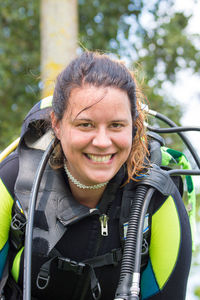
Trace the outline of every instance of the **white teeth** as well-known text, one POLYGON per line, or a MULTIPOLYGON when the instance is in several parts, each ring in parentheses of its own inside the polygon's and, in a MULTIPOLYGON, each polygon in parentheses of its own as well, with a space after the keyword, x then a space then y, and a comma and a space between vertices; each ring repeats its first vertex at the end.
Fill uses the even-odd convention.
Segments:
POLYGON ((99 156, 94 155, 90 154, 87 154, 88 158, 90 158, 92 161, 97 162, 106 162, 110 160, 112 156, 113 155, 99 156))

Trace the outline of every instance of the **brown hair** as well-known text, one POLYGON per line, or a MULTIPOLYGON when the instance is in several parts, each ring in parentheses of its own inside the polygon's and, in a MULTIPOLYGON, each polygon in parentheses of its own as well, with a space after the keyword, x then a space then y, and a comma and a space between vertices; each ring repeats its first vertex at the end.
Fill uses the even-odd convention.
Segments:
MULTIPOLYGON (((148 152, 147 147, 147 141, 144 126, 144 122, 145 116, 143 110, 142 112, 141 103, 144 98, 132 73, 127 69, 123 63, 112 59, 106 55, 88 51, 83 53, 75 59, 58 75, 53 97, 53 105, 52 103, 53 110, 57 119, 61 120, 69 102, 71 91, 75 88, 82 87, 86 84, 92 85, 98 87, 114 87, 126 92, 129 98, 131 106, 131 111, 133 122, 133 142, 132 149, 127 162, 128 180, 132 179, 135 180, 134 176, 139 174, 144 167, 144 162, 148 152)), ((53 155, 50 162, 51 162, 52 167, 57 168, 62 166, 64 157, 60 144, 58 144, 54 151, 53 155)))

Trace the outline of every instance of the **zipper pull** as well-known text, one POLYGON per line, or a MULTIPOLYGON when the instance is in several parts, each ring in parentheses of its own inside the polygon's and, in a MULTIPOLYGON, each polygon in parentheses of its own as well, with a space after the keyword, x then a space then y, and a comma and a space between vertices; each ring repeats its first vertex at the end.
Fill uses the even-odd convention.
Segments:
POLYGON ((99 218, 101 225, 101 235, 104 236, 108 236, 108 221, 109 217, 105 214, 102 214, 99 218))

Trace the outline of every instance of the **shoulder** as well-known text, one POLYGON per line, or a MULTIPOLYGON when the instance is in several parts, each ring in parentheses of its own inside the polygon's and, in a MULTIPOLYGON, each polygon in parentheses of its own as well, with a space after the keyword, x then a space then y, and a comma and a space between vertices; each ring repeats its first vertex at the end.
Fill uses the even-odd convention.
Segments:
POLYGON ((19 163, 18 154, 16 150, 14 153, 12 153, 0 163, 0 174, 1 190, 3 186, 12 197, 14 197, 14 187, 16 179, 18 174, 19 167, 19 163))
POLYGON ((1 277, 6 259, 8 251, 8 241, 11 222, 12 214, 12 208, 14 201, 14 186, 18 172, 18 156, 16 152, 10 155, 5 159, 1 162, 0 167, 0 277, 1 277))
POLYGON ((0 234, 0 249, 1 249, 3 245, 4 245, 8 238, 9 230, 11 221, 12 213, 12 208, 14 201, 14 187, 18 172, 18 156, 16 152, 7 157, 7 158, 3 160, 0 165, 0 229, 1 227, 0 234))
POLYGON ((191 261, 191 234, 189 220, 183 201, 178 191, 172 195, 165 197, 158 193, 155 194, 151 223, 151 239, 149 251, 149 261, 147 267, 142 275, 142 280, 143 294, 144 298, 150 295, 160 293, 161 291, 170 296, 169 298, 166 297, 162 299, 169 299, 173 295, 172 291, 172 287, 176 287, 179 291, 176 299, 183 299, 180 295, 184 294, 186 284, 191 261), (148 283, 149 282, 149 278, 151 278, 151 289, 148 283))

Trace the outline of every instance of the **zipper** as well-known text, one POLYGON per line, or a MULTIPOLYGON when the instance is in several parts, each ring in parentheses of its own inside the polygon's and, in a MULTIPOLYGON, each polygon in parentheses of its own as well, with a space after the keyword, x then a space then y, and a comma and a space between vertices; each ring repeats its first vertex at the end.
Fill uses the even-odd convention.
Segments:
POLYGON ((106 214, 102 214, 99 218, 99 219, 101 226, 101 235, 104 236, 108 236, 108 222, 109 218, 106 214))
POLYGON ((109 214, 112 204, 112 202, 111 202, 109 203, 108 203, 106 211, 106 213, 101 214, 99 218, 100 223, 101 227, 101 231, 100 240, 102 236, 108 236, 108 226, 109 214))
MULTIPOLYGON (((95 251, 94 257, 98 255, 99 250, 102 244, 103 238, 103 236, 108 236, 108 225, 109 215, 108 217, 111 207, 112 203, 110 202, 107 207, 106 213, 101 214, 99 218, 101 229, 101 233, 99 233, 99 234, 95 251)), ((88 275, 85 281, 84 288, 81 293, 81 299, 79 296, 79 299, 77 298, 77 294, 73 295, 73 300, 79 300, 84 300, 90 285, 90 275, 88 275)), ((101 213, 100 210, 96 209, 94 209, 96 214, 99 212, 100 213, 101 213)), ((94 213, 93 210, 92 212, 94 213)), ((98 279, 98 276, 97 277, 98 279)))

